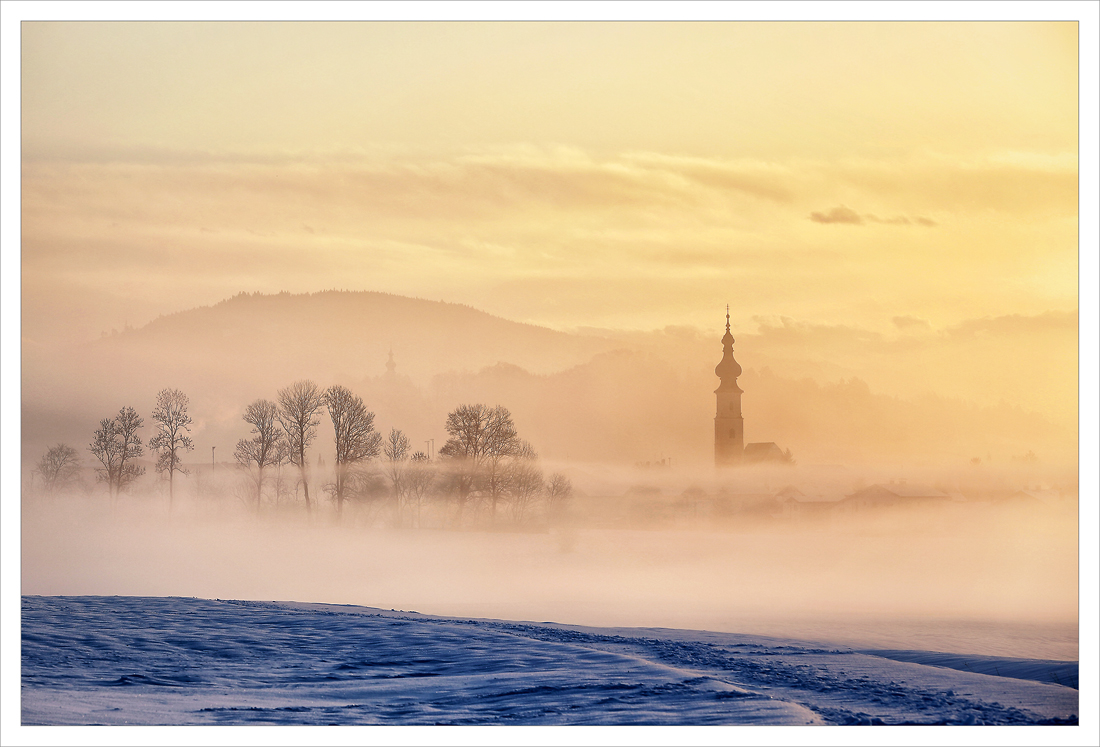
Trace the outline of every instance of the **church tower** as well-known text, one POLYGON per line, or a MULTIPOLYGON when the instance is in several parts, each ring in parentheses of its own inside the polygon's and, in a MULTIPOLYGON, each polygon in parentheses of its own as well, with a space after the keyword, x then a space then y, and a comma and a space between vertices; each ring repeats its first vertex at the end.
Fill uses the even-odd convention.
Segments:
POLYGON ((744 446, 743 419, 741 409, 741 396, 743 392, 737 384, 737 379, 742 372, 742 368, 733 357, 733 348, 734 338, 730 332, 729 309, 727 304, 726 329, 722 340, 723 346, 723 356, 714 373, 721 379, 721 384, 715 391, 717 402, 715 421, 715 465, 719 467, 740 464, 743 458, 744 446))

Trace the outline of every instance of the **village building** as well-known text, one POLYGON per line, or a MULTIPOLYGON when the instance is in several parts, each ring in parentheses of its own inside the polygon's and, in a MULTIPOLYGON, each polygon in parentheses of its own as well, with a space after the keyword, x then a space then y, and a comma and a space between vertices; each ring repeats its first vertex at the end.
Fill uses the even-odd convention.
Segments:
POLYGON ((776 514, 777 518, 797 521, 828 518, 843 499, 842 495, 827 493, 807 494, 791 484, 776 492, 774 499, 778 509, 776 514))
POLYGON ((784 452, 773 442, 761 442, 759 443, 750 443, 745 445, 743 453, 743 461, 752 463, 769 462, 780 462, 784 460, 784 452))
POLYGON ((864 488, 846 496, 836 507, 841 510, 862 510, 882 508, 903 508, 937 506, 945 504, 954 500, 951 495, 935 488, 923 485, 900 483, 877 484, 864 488))

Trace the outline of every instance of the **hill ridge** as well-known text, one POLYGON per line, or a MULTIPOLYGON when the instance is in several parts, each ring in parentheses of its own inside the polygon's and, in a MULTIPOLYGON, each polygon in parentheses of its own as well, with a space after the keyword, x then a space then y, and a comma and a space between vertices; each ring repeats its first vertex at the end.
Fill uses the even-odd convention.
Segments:
POLYGON ((227 308, 240 301, 285 299, 289 300, 328 299, 333 297, 350 300, 373 298, 428 305, 447 310, 457 309, 473 313, 485 318, 542 331, 580 338, 603 339, 600 335, 560 330, 530 322, 519 321, 485 311, 469 304, 373 290, 353 290, 333 288, 299 293, 284 291, 273 293, 241 291, 212 304, 206 304, 162 314, 140 327, 127 327, 118 336, 124 336, 160 325, 166 320, 176 319, 194 312, 214 311, 227 308))

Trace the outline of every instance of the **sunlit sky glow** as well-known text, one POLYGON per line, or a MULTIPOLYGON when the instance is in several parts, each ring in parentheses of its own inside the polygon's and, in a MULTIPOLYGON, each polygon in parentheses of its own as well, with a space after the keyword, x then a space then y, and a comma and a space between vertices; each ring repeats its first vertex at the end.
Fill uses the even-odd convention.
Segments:
POLYGON ((886 330, 895 316, 911 316, 939 327, 970 318, 1077 309, 1077 26, 1069 23, 360 23, 354 24, 30 23, 23 26, 23 334, 34 339, 60 334, 80 338, 247 291, 367 289, 462 302, 509 318, 563 328, 586 326, 650 329, 672 324, 713 325, 715 310, 730 301, 736 325, 769 315, 886 330))

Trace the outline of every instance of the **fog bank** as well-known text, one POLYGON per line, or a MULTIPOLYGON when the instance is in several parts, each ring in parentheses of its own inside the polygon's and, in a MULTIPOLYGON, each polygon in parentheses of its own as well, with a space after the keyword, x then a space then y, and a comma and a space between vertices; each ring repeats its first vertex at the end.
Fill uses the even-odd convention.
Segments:
POLYGON ((179 497, 171 514, 161 494, 151 491, 121 496, 114 507, 101 495, 24 496, 22 526, 22 594, 135 595, 301 601, 354 604, 432 614, 559 622, 606 626, 655 626, 794 636, 898 647, 918 647, 1005 655, 1076 659, 1078 561, 1076 496, 1043 507, 961 499, 935 508, 853 512, 826 519, 795 519, 755 509, 751 497, 716 483, 684 491, 698 499, 693 512, 670 486, 628 487, 608 471, 603 482, 578 474, 578 490, 563 518, 520 525, 480 523, 395 529, 379 507, 353 506, 339 521, 327 508, 309 515, 299 506, 266 504, 260 512, 229 495, 179 497))

